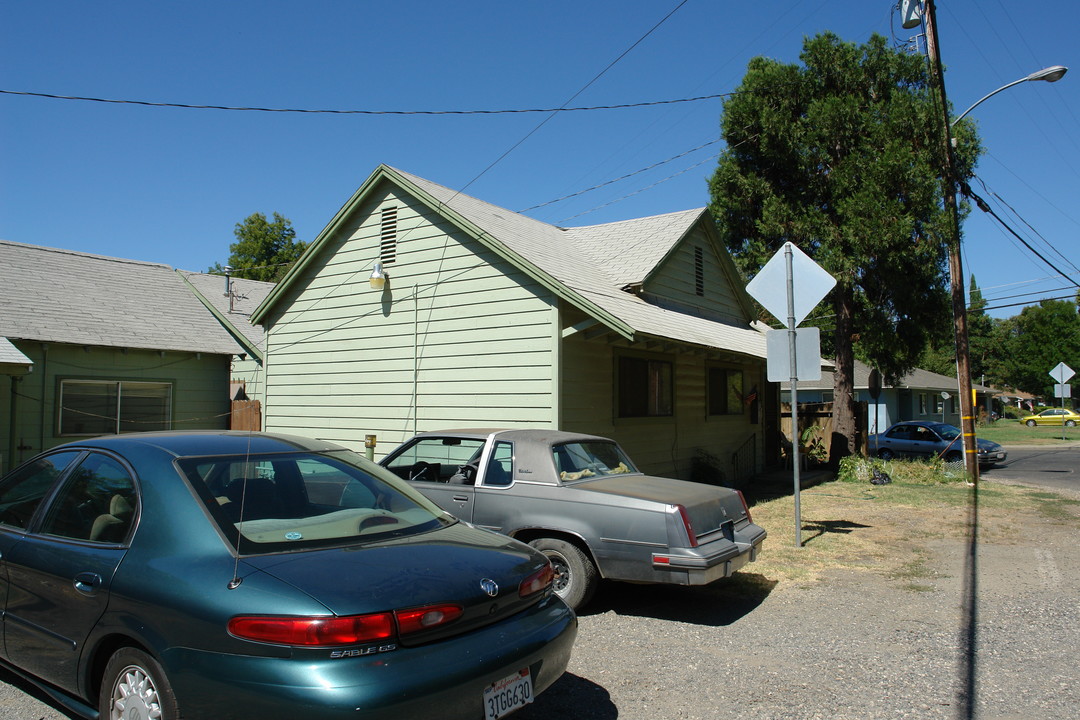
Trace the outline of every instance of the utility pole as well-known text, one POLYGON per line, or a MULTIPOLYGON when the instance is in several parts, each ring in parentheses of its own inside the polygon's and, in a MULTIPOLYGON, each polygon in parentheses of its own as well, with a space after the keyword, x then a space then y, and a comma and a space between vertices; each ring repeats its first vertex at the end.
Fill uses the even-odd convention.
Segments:
POLYGON ((926 39, 932 86, 938 93, 942 122, 941 138, 944 145, 945 168, 944 173, 944 197, 945 205, 950 214, 951 234, 948 245, 951 295, 955 336, 956 362, 959 387, 961 423, 965 468, 972 481, 977 484, 979 471, 975 427, 974 401, 972 388, 966 305, 960 247, 961 242, 957 188, 949 112, 941 66, 934 0, 926 0, 924 4, 924 20, 926 24, 926 39))

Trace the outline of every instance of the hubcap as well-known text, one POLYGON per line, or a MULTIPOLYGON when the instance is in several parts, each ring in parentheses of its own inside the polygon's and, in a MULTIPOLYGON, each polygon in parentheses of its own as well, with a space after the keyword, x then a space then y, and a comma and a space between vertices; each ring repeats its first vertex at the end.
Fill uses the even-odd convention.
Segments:
POLYGON ((159 698, 152 678, 139 666, 129 666, 120 673, 113 688, 110 720, 159 720, 162 716, 159 698))
POLYGON ((565 594, 570 584, 570 571, 566 560, 560 554, 549 553, 548 556, 554 571, 554 579, 553 586, 556 593, 561 596, 565 594))

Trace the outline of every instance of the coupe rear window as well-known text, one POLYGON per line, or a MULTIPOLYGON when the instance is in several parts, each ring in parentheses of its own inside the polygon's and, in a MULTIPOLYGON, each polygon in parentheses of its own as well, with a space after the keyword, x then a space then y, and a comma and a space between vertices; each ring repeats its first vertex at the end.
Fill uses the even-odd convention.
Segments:
POLYGON ((271 552, 307 546, 339 545, 423 533, 453 522, 452 518, 393 474, 348 452, 322 454, 302 453, 184 458, 178 463, 229 539, 243 552, 271 552))
POLYGON ((567 443, 553 446, 552 450, 556 467, 560 480, 570 482, 600 476, 636 473, 637 469, 617 444, 611 442, 593 441, 567 443))

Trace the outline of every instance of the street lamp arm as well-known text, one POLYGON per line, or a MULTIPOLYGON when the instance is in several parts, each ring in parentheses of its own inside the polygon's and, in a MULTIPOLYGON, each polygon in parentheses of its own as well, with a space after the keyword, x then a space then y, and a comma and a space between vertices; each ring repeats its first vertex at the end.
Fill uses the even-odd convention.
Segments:
POLYGON ((950 123, 950 126, 954 126, 961 119, 971 112, 973 109, 992 96, 1016 85, 1029 81, 1043 80, 1049 82, 1055 82, 1065 75, 1068 69, 1063 66, 1052 66, 1031 74, 1025 77, 1009 83, 995 90, 981 98, 950 123))

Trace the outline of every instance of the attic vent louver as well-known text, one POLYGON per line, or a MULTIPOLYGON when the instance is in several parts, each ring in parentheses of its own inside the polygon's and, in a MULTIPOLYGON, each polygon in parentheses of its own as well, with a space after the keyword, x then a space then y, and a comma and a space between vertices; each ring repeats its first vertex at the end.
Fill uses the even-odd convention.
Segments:
POLYGON ((392 206, 382 208, 381 213, 380 260, 384 264, 392 264, 396 258, 397 230, 397 207, 392 206))
POLYGON ((694 265, 695 287, 695 292, 697 296, 704 296, 704 262, 703 251, 701 247, 694 247, 694 265))

